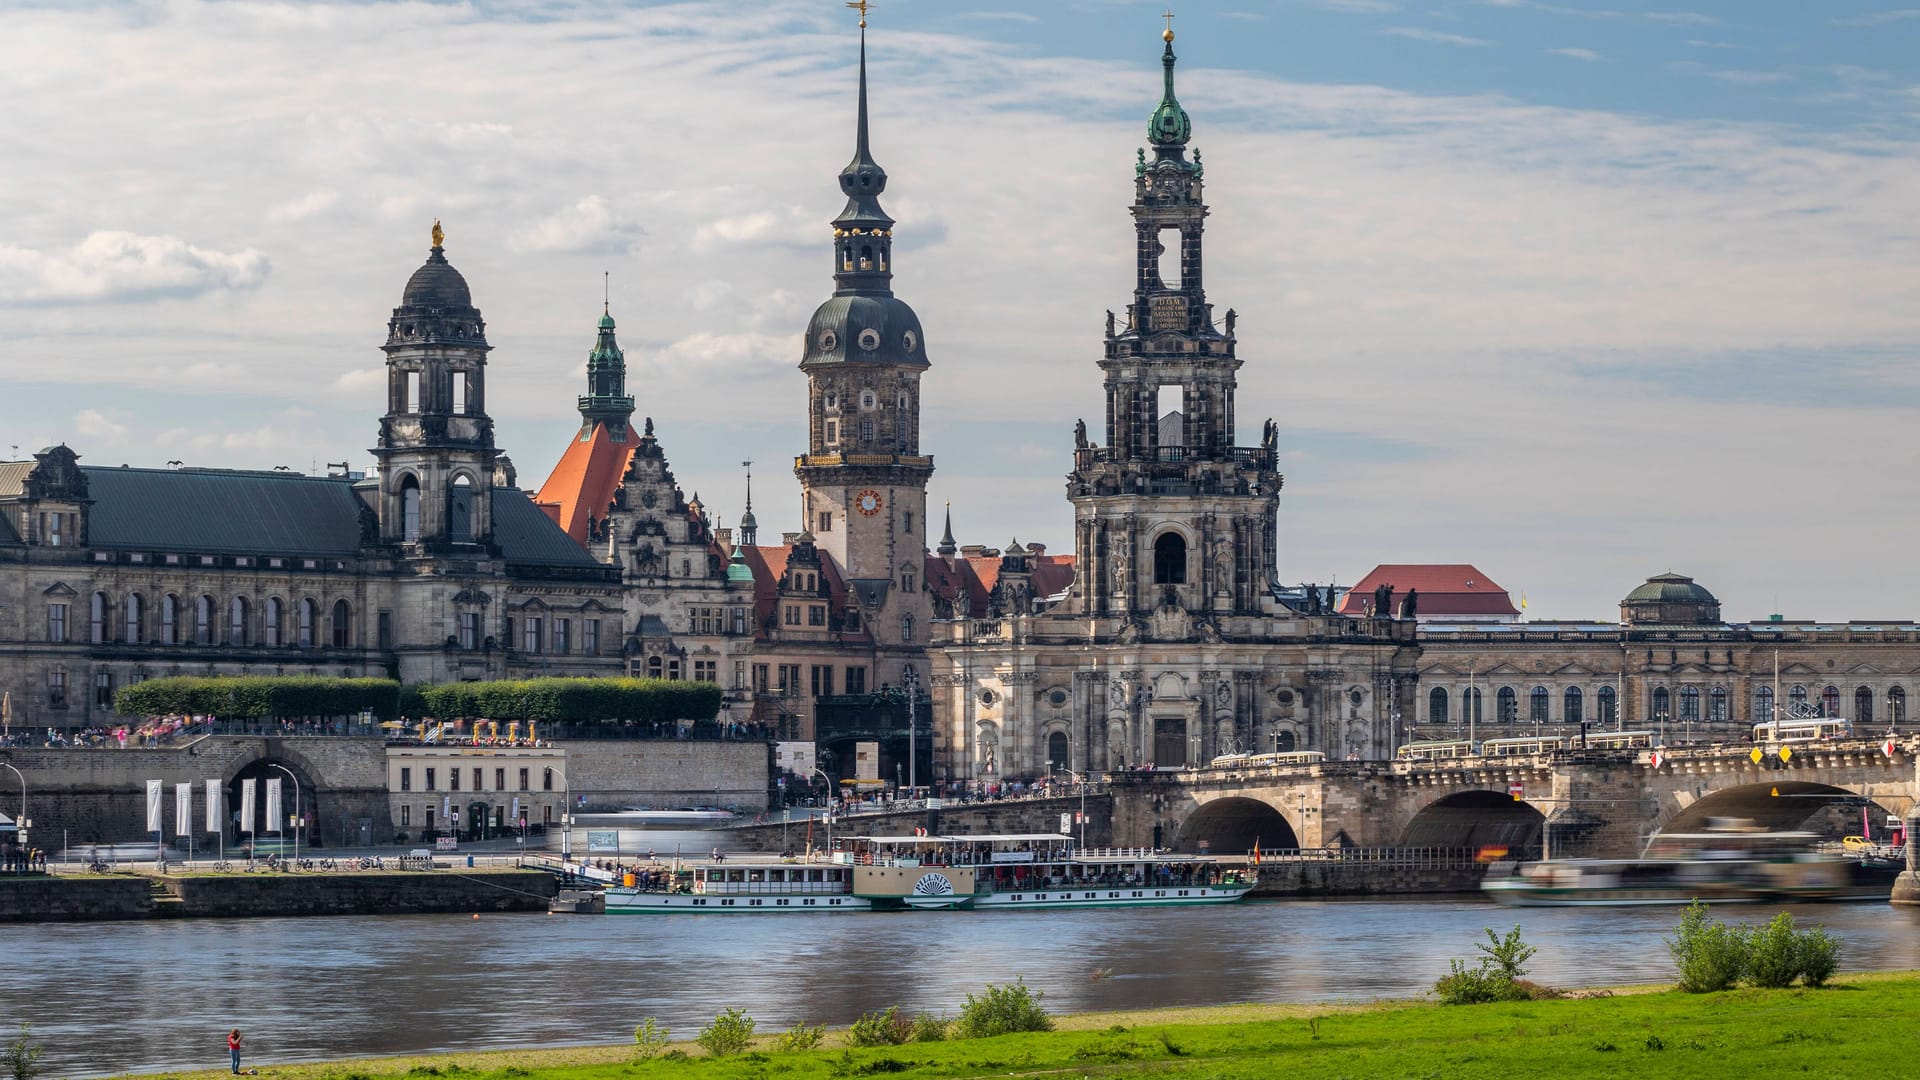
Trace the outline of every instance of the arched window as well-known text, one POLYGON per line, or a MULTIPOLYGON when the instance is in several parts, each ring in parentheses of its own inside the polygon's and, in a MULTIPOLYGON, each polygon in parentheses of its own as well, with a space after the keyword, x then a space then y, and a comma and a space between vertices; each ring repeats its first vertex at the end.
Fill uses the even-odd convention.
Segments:
POLYGON ((351 608, 346 600, 340 599, 332 606, 331 621, 331 642, 334 649, 345 649, 351 646, 351 608))
POLYGON ((243 646, 250 643, 249 626, 250 605, 244 597, 236 596, 230 601, 228 643, 232 645, 243 646))
POLYGON ((648 677, 653 678, 661 678, 663 673, 663 663, 661 657, 656 655, 648 658, 646 666, 648 677))
POLYGON ((1461 691, 1461 722, 1476 724, 1484 722, 1484 692, 1475 686, 1461 691))
POLYGON ((1888 691, 1888 720, 1890 725, 1896 725, 1905 722, 1906 698, 1906 693, 1903 687, 1895 686, 1888 691))
POLYGON ((448 530, 450 539, 459 542, 470 542, 474 535, 473 525, 474 517, 479 509, 473 497, 473 485, 469 477, 463 474, 455 477, 449 496, 448 530))
POLYGON ((402 482, 400 493, 402 520, 402 539, 406 542, 418 542, 421 536, 421 493, 417 479, 409 474, 402 482))
POLYGON ((1584 707, 1583 692, 1580 687, 1567 687, 1563 695, 1563 722, 1572 725, 1577 725, 1584 722, 1584 707))
POLYGON ((205 646, 214 644, 214 600, 209 596, 204 595, 196 600, 194 612, 194 644, 205 646))
POLYGON ((296 627, 296 643, 299 648, 306 649, 313 648, 315 643, 315 625, 318 620, 316 603, 310 598, 303 598, 297 606, 296 627))
POLYGON ((1616 689, 1610 686, 1603 686, 1597 692, 1597 720, 1602 723, 1619 724, 1618 705, 1618 699, 1616 689))
POLYGON ((1154 541, 1154 583, 1162 585, 1179 585, 1186 583, 1187 555, 1186 541, 1179 533, 1168 531, 1154 541))
POLYGON ((1708 721, 1714 723, 1725 723, 1728 719, 1728 694, 1725 688, 1716 686, 1709 691, 1708 702, 1708 721))
POLYGON ((1806 708, 1810 696, 1807 689, 1804 685, 1794 685, 1789 692, 1790 707, 1789 712, 1789 718, 1793 717, 1795 713, 1806 708))
POLYGON ((144 614, 142 597, 136 593, 128 596, 125 602, 124 611, 125 630, 124 640, 131 645, 144 642, 144 614))
POLYGON ((1825 717, 1838 717, 1840 713, 1840 692, 1836 686, 1829 685, 1822 691, 1821 702, 1821 715, 1825 717))
POLYGON ((1428 724, 1445 724, 1449 722, 1449 695, 1444 687, 1433 687, 1429 693, 1428 716, 1428 724))
POLYGON ((901 638, 903 642, 910 642, 914 640, 914 620, 912 614, 902 614, 901 619, 901 638))
POLYGON ((1851 718, 1855 724, 1864 725, 1871 723, 1873 716, 1874 696, 1870 688, 1863 686, 1857 688, 1854 697, 1854 714, 1851 718))
POLYGON ((1544 725, 1550 721, 1550 693, 1544 686, 1536 686, 1530 693, 1529 717, 1531 722, 1538 725, 1544 725))
POLYGON ((1067 733, 1059 731, 1054 731, 1048 736, 1047 747, 1049 771, 1069 768, 1068 753, 1069 746, 1067 733))
POLYGON ((1518 711, 1516 690, 1510 686, 1506 686, 1499 689, 1496 696, 1497 712, 1497 719, 1499 723, 1510 724, 1517 722, 1518 711))
POLYGON ((92 595, 90 602, 90 618, 89 641, 96 644, 105 643, 109 636, 109 600, 105 593, 97 592, 92 595))
POLYGON ((167 594, 162 599, 160 607, 160 643, 171 645, 179 643, 179 600, 174 594, 167 594))
POLYGON ((1701 717, 1701 696, 1699 688, 1694 686, 1686 686, 1680 690, 1680 718, 1684 721, 1698 721, 1701 717))
POLYGON ((1653 691, 1652 700, 1653 719, 1662 721, 1671 715, 1671 698, 1670 691, 1665 687, 1658 687, 1653 691))
POLYGON ((1771 722, 1774 718, 1775 698, 1772 686, 1761 685, 1755 689, 1754 697, 1753 722, 1758 723, 1771 722))
POLYGON ((277 647, 283 645, 283 613, 281 599, 271 596, 266 602, 262 628, 264 644, 270 647, 277 647))
POLYGON ((1297 744, 1295 734, 1288 729, 1275 733, 1274 749, 1276 753, 1285 753, 1295 751, 1297 744))

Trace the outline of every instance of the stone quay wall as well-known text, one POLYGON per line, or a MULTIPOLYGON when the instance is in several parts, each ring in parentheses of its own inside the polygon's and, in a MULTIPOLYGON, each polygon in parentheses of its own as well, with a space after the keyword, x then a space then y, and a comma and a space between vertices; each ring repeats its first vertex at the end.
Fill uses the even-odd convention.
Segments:
POLYGON ((543 911, 557 891, 557 878, 545 872, 513 869, 463 869, 410 872, 378 872, 339 874, 240 874, 194 875, 112 874, 0 878, 0 922, 93 921, 151 918, 396 914, 543 911))
POLYGON ((731 807, 746 813, 756 813, 768 807, 768 790, 771 785, 771 753, 767 743, 754 741, 606 740, 577 740, 556 743, 567 751, 568 784, 577 803, 584 796, 584 811, 614 811, 630 805, 647 805, 659 808, 690 805, 731 807))
POLYGON ((155 902, 152 888, 147 878, 128 875, 90 875, 86 876, 40 876, 0 877, 0 922, 105 921, 148 918, 154 914, 155 902))

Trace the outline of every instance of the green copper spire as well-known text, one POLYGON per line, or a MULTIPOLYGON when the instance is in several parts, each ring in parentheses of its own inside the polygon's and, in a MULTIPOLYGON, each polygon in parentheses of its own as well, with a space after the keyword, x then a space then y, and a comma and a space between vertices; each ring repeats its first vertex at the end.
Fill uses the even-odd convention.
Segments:
POLYGON ((607 306, 603 306, 603 316, 598 324, 596 344, 590 352, 587 364, 588 394, 579 397, 578 407, 583 419, 582 438, 590 435, 596 423, 604 423, 617 438, 624 439, 635 405, 634 398, 626 394, 624 354, 617 343, 614 321, 607 306))
POLYGON ((1176 157, 1180 148, 1185 146, 1191 135, 1190 119, 1177 100, 1174 87, 1174 72, 1176 57, 1172 49, 1173 33, 1170 28, 1163 33, 1165 44, 1163 55, 1164 81, 1163 97, 1150 118, 1148 134, 1150 142, 1166 156, 1169 150, 1176 157))

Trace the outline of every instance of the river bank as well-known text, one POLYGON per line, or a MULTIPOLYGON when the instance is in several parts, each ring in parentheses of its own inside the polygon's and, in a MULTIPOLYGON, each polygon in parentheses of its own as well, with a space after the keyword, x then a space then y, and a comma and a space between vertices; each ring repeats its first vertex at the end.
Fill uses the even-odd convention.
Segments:
POLYGON ((76 922, 150 919, 526 912, 544 911, 557 888, 555 877, 544 872, 505 868, 281 873, 195 872, 187 873, 127 872, 0 877, 0 922, 76 922))
MULTIPOLYGON (((1687 1077, 1691 1080, 1796 1074, 1853 1078, 1900 1075, 1910 1068, 1911 1038, 1897 1018, 1920 1014, 1920 974, 1911 971, 1844 976, 1826 988, 1688 995, 1663 987, 1612 988, 1555 1000, 1472 1006, 1396 1001, 1355 1004, 1261 1004, 1088 1013, 1057 1017, 1054 1032, 865 1048, 850 1048, 845 1030, 832 1031, 812 1050, 781 1051, 777 1031, 761 1030, 746 1057, 711 1058, 676 1031, 677 1040, 659 1058, 639 1061, 631 1044, 344 1059, 291 1065, 249 1062, 274 1080, 354 1080, 390 1076, 456 1076, 471 1080, 627 1080, 657 1076, 702 1078, 781 1073, 802 1080, 907 1072, 927 1077, 1098 1072, 1102 1076, 1270 1078, 1277 1067, 1298 1078, 1357 1076, 1616 1078, 1621 1075, 1687 1077)), ((179 1080, 217 1080, 225 1069, 168 1073, 179 1080)))

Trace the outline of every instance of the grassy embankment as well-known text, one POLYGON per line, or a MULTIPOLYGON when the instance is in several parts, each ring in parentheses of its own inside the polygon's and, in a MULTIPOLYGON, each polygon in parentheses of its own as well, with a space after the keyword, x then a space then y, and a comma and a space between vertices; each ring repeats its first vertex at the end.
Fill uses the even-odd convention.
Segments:
MULTIPOLYGON (((1910 1022, 1920 1014, 1920 972, 1844 977, 1825 989, 1747 990, 1701 995, 1642 989, 1570 999, 1452 1007, 1410 1001, 1347 1006, 1241 1006, 1060 1017, 1055 1032, 858 1049, 845 1048, 845 1032, 831 1032, 818 1050, 774 1052, 773 1033, 763 1033, 754 1052, 715 1060, 684 1042, 664 1057, 642 1062, 627 1045, 454 1054, 264 1067, 261 1074, 280 1080, 370 1080, 387 1077, 475 1080, 822 1080, 895 1074, 934 1078, 1008 1076, 1121 1078, 1139 1076, 1309 1080, 1313 1078, 1560 1078, 1681 1077, 1690 1080, 1796 1076, 1865 1079, 1911 1075, 1916 1063, 1910 1022)), ((214 1080, 225 1072, 185 1073, 182 1080, 214 1080)))

